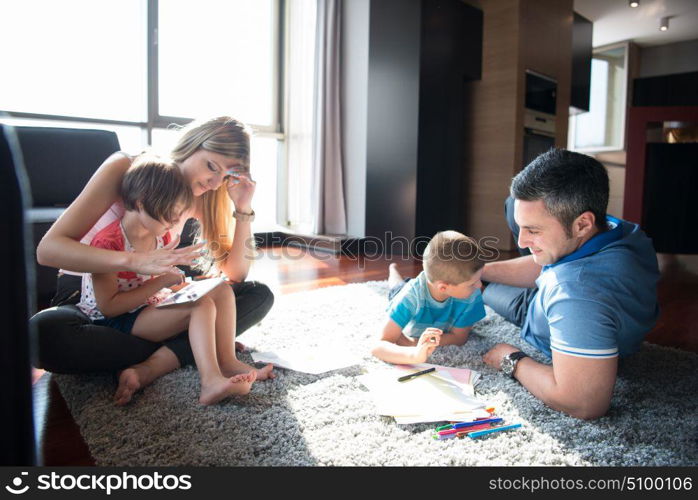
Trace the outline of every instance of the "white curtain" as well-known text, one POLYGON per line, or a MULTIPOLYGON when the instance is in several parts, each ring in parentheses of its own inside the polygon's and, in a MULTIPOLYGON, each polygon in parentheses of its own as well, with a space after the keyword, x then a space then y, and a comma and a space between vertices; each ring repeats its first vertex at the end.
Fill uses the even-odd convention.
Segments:
POLYGON ((346 234, 346 217, 344 197, 341 134, 340 80, 341 23, 342 0, 317 0, 316 23, 314 112, 312 174, 312 184, 313 234, 323 234, 342 235, 346 234))
POLYGON ((287 3, 288 23, 286 62, 287 61, 286 75, 288 88, 286 103, 286 148, 288 170, 280 182, 287 190, 285 221, 293 230, 304 233, 312 233, 313 209, 311 191, 313 184, 313 155, 315 65, 316 35, 316 16, 317 0, 293 0, 287 3))

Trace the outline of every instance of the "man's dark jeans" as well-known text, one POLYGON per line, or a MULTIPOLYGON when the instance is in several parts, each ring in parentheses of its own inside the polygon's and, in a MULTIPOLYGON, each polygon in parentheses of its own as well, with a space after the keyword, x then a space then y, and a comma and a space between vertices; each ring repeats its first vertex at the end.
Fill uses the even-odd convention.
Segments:
MULTIPOLYGON (((537 288, 523 288, 506 285, 498 283, 488 283, 483 292, 483 302, 508 321, 520 327, 522 326, 525 320, 529 305, 537 293, 537 288)), ((520 229, 514 219, 514 198, 508 197, 505 202, 505 216, 509 227, 517 243, 520 229)), ((521 255, 530 255, 530 250, 517 247, 521 255)))

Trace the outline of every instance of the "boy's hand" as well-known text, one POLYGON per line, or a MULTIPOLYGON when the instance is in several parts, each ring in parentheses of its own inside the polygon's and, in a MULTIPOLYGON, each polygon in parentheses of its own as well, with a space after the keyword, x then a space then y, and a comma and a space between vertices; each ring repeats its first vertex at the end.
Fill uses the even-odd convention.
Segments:
POLYGON ((416 354, 416 363, 424 363, 440 343, 441 335, 443 334, 442 330, 435 328, 427 328, 421 335, 415 348, 416 354))

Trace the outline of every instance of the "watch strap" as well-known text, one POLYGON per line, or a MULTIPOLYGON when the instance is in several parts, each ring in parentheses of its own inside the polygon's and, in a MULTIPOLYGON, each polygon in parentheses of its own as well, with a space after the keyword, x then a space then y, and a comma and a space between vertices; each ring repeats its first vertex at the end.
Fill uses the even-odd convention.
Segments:
POLYGON ((233 217, 237 220, 241 221, 242 222, 250 222, 254 221, 255 217, 255 213, 253 209, 250 213, 238 212, 236 209, 233 213, 233 217))
POLYGON ((510 375, 509 373, 510 377, 515 378, 514 376, 518 362, 519 360, 529 356, 525 353, 521 351, 517 351, 510 353, 505 357, 509 359, 513 366, 510 375))

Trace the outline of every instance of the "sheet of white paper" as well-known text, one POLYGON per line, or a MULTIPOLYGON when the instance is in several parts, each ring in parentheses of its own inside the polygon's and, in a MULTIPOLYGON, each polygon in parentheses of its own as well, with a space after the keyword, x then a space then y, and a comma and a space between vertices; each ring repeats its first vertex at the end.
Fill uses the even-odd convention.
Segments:
POLYGON ((428 414, 412 416, 395 416, 394 418, 396 423, 400 425, 405 425, 418 423, 439 422, 468 422, 473 421, 479 418, 487 418, 491 416, 486 410, 482 409, 469 412, 436 415, 434 414, 428 414))
POLYGON ((398 370, 403 370, 407 372, 415 372, 424 370, 432 367, 436 369, 435 372, 430 373, 428 376, 440 378, 448 382, 459 385, 467 396, 474 396, 474 387, 480 378, 480 374, 476 371, 465 368, 457 368, 431 364, 427 363, 421 363, 419 364, 395 365, 392 367, 398 370))
POLYGON ((420 364, 395 365, 394 368, 412 372, 425 370, 432 367, 436 369, 437 374, 447 373, 458 382, 475 386, 481 377, 480 373, 466 368, 458 368, 432 364, 426 363, 418 363, 420 364))
POLYGON ((402 372, 394 369, 375 372, 359 377, 360 382, 370 390, 379 414, 390 416, 445 415, 479 409, 485 407, 484 403, 465 393, 461 385, 437 377, 421 376, 402 383, 397 380, 402 372))
POLYGON ((474 396, 474 387, 470 384, 462 383, 458 381, 448 372, 440 371, 438 370, 427 375, 428 376, 436 378, 448 383, 452 384, 458 387, 462 390, 465 395, 470 396, 474 396))
POLYGON ((272 363, 276 366, 300 372, 314 374, 319 374, 334 370, 340 369, 355 365, 359 363, 359 359, 334 350, 320 349, 309 347, 302 350, 278 350, 274 352, 259 352, 253 351, 251 354, 254 361, 259 362, 272 363))

